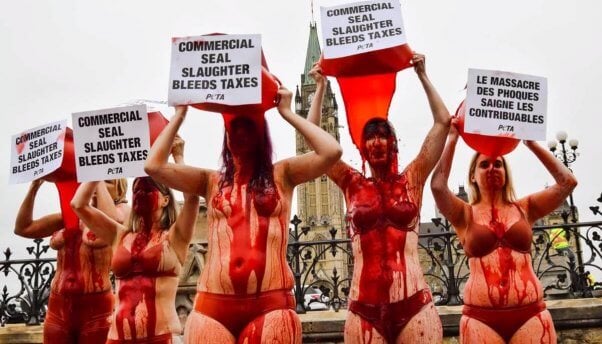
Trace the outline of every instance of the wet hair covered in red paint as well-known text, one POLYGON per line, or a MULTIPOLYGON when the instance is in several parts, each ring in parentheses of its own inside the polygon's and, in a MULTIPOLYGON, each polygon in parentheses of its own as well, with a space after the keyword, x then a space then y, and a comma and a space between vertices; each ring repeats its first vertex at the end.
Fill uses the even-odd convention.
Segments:
POLYGON ((360 153, 361 153, 363 162, 366 162, 366 141, 371 138, 378 135, 382 135, 387 138, 388 146, 388 159, 391 171, 397 174, 398 169, 397 165, 398 161, 398 153, 397 138, 395 130, 390 121, 380 118, 373 118, 367 122, 363 129, 362 136, 360 153))
POLYGON ((230 134, 231 145, 238 138, 234 134, 238 128, 246 128, 246 135, 255 135, 255 139, 251 137, 249 141, 253 142, 256 149, 253 158, 245 163, 253 163, 252 173, 249 182, 249 186, 252 191, 259 192, 264 189, 274 187, 273 167, 272 158, 272 145, 268 127, 264 117, 235 116, 231 119, 224 117, 226 122, 226 131, 223 138, 221 177, 219 184, 220 189, 232 185, 234 181, 235 168, 233 154, 227 144, 228 136, 230 134))

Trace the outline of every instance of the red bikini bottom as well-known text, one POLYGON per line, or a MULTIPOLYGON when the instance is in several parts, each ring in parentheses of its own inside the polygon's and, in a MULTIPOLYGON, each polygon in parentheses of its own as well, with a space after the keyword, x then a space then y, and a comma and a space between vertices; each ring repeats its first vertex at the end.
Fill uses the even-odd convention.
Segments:
POLYGON ((116 340, 108 339, 105 344, 134 344, 138 343, 151 344, 173 344, 173 333, 167 333, 160 335, 154 336, 150 338, 143 338, 132 340, 116 340))
POLYGON ((255 319, 260 316, 275 310, 284 309, 295 310, 295 300, 290 290, 274 290, 250 295, 240 295, 218 294, 203 292, 198 292, 195 301, 194 309, 198 312, 216 320, 224 326, 237 338, 246 325, 250 323, 255 319))
POLYGON ((463 305, 463 315, 480 321, 495 331, 508 343, 515 333, 526 321, 540 313, 546 309, 546 305, 544 301, 537 302, 522 306, 507 308, 486 308, 477 306, 463 305))
POLYGON ((45 317, 43 332, 44 343, 105 343, 110 325, 110 317, 112 313, 114 299, 113 294, 109 291, 104 292, 81 294, 59 294, 52 291, 49 297, 47 313, 45 317))
POLYGON ((431 295, 429 289, 422 289, 406 299, 387 304, 368 304, 355 301, 351 301, 349 305, 348 310, 359 316, 364 320, 368 322, 385 338, 388 343, 393 343, 410 320, 432 301, 431 295))

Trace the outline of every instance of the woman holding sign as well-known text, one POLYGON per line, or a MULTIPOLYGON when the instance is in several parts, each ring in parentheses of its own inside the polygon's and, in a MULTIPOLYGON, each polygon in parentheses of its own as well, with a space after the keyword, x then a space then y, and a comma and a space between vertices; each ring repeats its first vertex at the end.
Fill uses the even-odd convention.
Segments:
MULTIPOLYGON (((118 223, 101 211, 87 205, 99 182, 82 183, 72 201, 72 207, 79 217, 94 230, 95 234, 114 248, 114 253, 111 263, 112 270, 117 280, 117 292, 118 302, 113 315, 107 343, 174 343, 173 337, 181 334, 181 327, 175 307, 175 299, 180 272, 188 250, 188 246, 192 237, 198 212, 199 198, 193 195, 184 195, 184 203, 181 213, 177 214, 175 200, 170 189, 148 177, 138 177, 133 182, 133 207, 127 226, 118 223)), ((172 149, 172 154, 176 163, 183 163, 183 140, 177 140, 172 149)))
MULTIPOLYGON (((62 214, 57 213, 44 216, 38 219, 33 220, 33 209, 36 196, 43 180, 34 180, 31 185, 18 213, 15 225, 15 233, 26 238, 43 238, 51 236, 50 246, 57 251, 57 260, 56 271, 52 282, 43 334, 45 343, 105 343, 109 325, 108 318, 113 310, 113 298, 109 276, 110 262, 112 251, 109 244, 96 236, 89 228, 82 224, 74 230, 65 230, 62 214)), ((98 191, 92 199, 92 206, 108 214, 117 221, 122 222, 128 216, 129 208, 126 203, 127 180, 121 179, 102 182, 103 192, 98 191)))
POLYGON ((543 300, 543 289, 533 270, 531 262, 532 224, 561 205, 577 184, 576 179, 568 169, 548 151, 532 141, 523 141, 555 179, 556 184, 541 191, 516 200, 508 165, 503 157, 493 157, 476 153, 470 163, 468 178, 471 202, 467 203, 454 195, 447 185, 456 143, 458 139, 458 131, 454 128, 450 131, 448 143, 432 178, 431 187, 439 210, 453 225, 469 260, 470 276, 465 286, 463 316, 460 323, 461 343, 496 343, 521 342, 556 343, 556 336, 552 319, 543 300))
POLYGON ((303 135, 314 148, 314 152, 286 159, 272 164, 272 148, 266 122, 262 114, 246 115, 224 115, 226 129, 222 153, 223 165, 221 172, 167 163, 168 148, 184 120, 187 110, 185 106, 176 106, 176 114, 154 144, 144 169, 154 178, 184 192, 201 194, 207 201, 209 251, 206 264, 198 281, 194 310, 189 316, 185 331, 185 342, 190 343, 204 343, 210 337, 212 343, 257 342, 301 343, 301 323, 294 310, 295 302, 291 291, 295 282, 286 258, 291 199, 294 186, 323 174, 341 156, 341 149, 335 139, 290 110, 292 93, 281 86, 278 92, 279 99, 278 110, 284 119, 303 135))
MULTIPOLYGON (((442 327, 418 259, 418 238, 419 218, 424 182, 436 163, 444 145, 450 122, 449 113, 426 74, 424 56, 419 54, 413 54, 412 63, 425 91, 431 107, 434 122, 422 145, 419 155, 399 174, 398 169, 398 156, 397 139, 392 125, 386 120, 377 118, 367 121, 358 144, 363 160, 368 163, 371 173, 369 178, 342 161, 337 162, 326 174, 340 187, 345 196, 354 256, 354 270, 351 284, 349 310, 345 328, 345 343, 427 343, 440 342, 442 337, 442 327)), ((314 123, 319 123, 321 101, 325 87, 325 80, 319 64, 310 73, 317 82, 317 90, 314 99, 320 99, 310 109, 308 119, 314 123)))

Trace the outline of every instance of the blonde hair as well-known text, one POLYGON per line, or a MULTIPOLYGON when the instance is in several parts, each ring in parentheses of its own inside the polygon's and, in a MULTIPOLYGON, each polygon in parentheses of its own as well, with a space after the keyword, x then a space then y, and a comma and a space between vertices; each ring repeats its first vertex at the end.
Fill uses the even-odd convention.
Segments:
POLYGON ((128 183, 126 178, 119 178, 121 179, 105 180, 105 183, 109 184, 113 184, 115 188, 115 192, 111 194, 111 198, 112 197, 115 204, 127 203, 126 195, 128 188, 128 183))
MULTIPOLYGON (((481 195, 480 190, 476 182, 472 182, 476 168, 476 163, 478 158, 481 154, 477 152, 473 156, 470 162, 469 172, 468 177, 469 195, 469 203, 474 204, 479 203, 481 199, 481 195)), ((502 194, 502 200, 508 203, 512 203, 516 201, 516 198, 513 185, 510 168, 503 156, 500 156, 504 167, 505 175, 505 183, 503 187, 502 194)))
MULTIPOLYGON (((159 223, 159 227, 164 230, 168 230, 171 226, 176 220, 177 215, 177 211, 175 199, 171 189, 164 185, 155 181, 149 177, 140 177, 135 179, 134 178, 133 187, 139 179, 144 178, 148 178, 152 183, 159 191, 163 196, 168 196, 169 200, 167 206, 163 208, 162 214, 159 223)), ((137 232, 139 231, 140 217, 132 208, 128 221, 127 227, 127 231, 137 232)))

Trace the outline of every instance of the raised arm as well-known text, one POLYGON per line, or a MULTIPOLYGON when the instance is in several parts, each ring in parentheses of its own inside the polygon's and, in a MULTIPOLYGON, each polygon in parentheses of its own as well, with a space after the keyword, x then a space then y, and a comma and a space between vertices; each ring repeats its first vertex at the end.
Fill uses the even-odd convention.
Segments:
POLYGON ((177 106, 175 115, 171 119, 170 123, 164 128, 154 143, 146 160, 144 168, 146 173, 158 182, 166 185, 171 188, 187 193, 196 194, 206 196, 208 180, 212 171, 185 165, 169 163, 168 159, 174 139, 185 118, 187 111, 187 106, 177 106))
POLYGON ((562 203, 570 194, 577 185, 577 181, 571 171, 548 151, 534 141, 523 141, 525 145, 529 148, 542 163, 556 181, 555 184, 541 191, 527 196, 518 202, 527 210, 528 222, 532 223, 551 212, 561 205, 562 203))
POLYGON ((25 238, 42 238, 50 236, 55 232, 63 228, 64 226, 61 213, 55 213, 47 215, 35 220, 33 218, 33 209, 37 193, 43 181, 39 179, 31 182, 29 189, 19 209, 15 223, 14 233, 25 238))
POLYGON ((309 74, 314 80, 316 84, 316 88, 308 114, 307 119, 310 122, 320 127, 320 122, 322 113, 323 103, 323 98, 325 93, 326 83, 327 82, 325 77, 322 73, 321 65, 317 62, 309 72, 309 74))
MULTIPOLYGON (((169 237, 170 242, 174 249, 181 263, 183 264, 186 258, 189 244, 192 239, 196 224, 196 221, 199 209, 199 195, 184 193, 184 203, 177 217, 175 224, 170 228, 169 237)), ((184 151, 184 142, 180 137, 176 135, 172 146, 171 153, 176 164, 183 165, 184 161, 183 155, 184 151)))
MULTIPOLYGON (((312 123, 319 126, 322 114, 323 103, 323 99, 325 92, 327 82, 326 78, 322 73, 322 69, 320 64, 316 63, 309 72, 309 75, 316 81, 316 90, 308 113, 307 120, 312 123)), ((351 167, 339 159, 326 173, 336 184, 343 188, 344 180, 351 167)))
POLYGON ((123 224, 125 220, 122 215, 118 210, 106 186, 105 182, 98 182, 97 184, 95 196, 96 200, 96 208, 108 216, 112 219, 122 224, 123 224))
POLYGON ((317 177, 325 173, 333 164, 339 160, 342 153, 341 147, 335 139, 329 134, 316 125, 301 117, 292 112, 291 105, 292 93, 281 85, 278 93, 280 100, 278 106, 278 110, 282 117, 304 136, 307 142, 314 150, 301 156, 289 158, 283 161, 285 177, 290 187, 294 186, 317 177))
POLYGON ((454 124, 450 130, 447 144, 445 147, 431 179, 431 189, 438 208, 441 213, 446 218, 452 223, 456 230, 460 235, 465 227, 466 227, 470 206, 454 194, 448 187, 448 181, 456 146, 458 139, 458 132, 454 124))
POLYGON ((425 91, 433 117, 433 125, 425 138, 418 156, 412 164, 417 170, 422 182, 424 182, 436 164, 443 150, 445 144, 445 140, 449 130, 451 118, 447 109, 440 96, 430 81, 426 72, 424 55, 418 54, 414 54, 412 61, 414 66, 414 69, 425 91))
MULTIPOLYGON (((81 221, 98 237, 105 242, 113 246, 116 238, 119 231, 125 229, 123 226, 100 210, 91 206, 90 201, 95 190, 97 189, 99 182, 85 182, 80 185, 75 194, 71 202, 71 206, 81 221)), ((105 186, 103 191, 107 194, 100 197, 105 197, 109 194, 105 186)))

